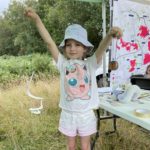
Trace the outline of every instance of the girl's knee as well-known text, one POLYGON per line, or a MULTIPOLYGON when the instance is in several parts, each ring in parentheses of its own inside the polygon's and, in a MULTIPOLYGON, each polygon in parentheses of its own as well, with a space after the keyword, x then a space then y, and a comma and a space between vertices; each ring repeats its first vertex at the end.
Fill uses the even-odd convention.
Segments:
POLYGON ((67 150, 75 150, 76 148, 76 138, 74 137, 67 137, 67 150))
POLYGON ((84 150, 90 150, 90 144, 85 144, 87 145, 82 145, 81 149, 84 150))
POLYGON ((76 148, 76 146, 74 145, 68 145, 67 148, 67 150, 75 150, 76 148))
POLYGON ((81 149, 84 150, 90 150, 90 136, 85 136, 87 137, 81 137, 81 149))

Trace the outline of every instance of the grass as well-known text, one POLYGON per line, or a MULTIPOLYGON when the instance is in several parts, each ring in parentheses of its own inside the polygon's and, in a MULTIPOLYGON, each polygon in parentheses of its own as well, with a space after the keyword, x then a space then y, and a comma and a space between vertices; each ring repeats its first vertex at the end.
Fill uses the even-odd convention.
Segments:
MULTIPOLYGON (((31 84, 31 90, 34 95, 44 97, 44 109, 40 115, 31 114, 28 110, 33 104, 32 100, 25 94, 26 88, 26 84, 22 83, 19 85, 12 85, 6 90, 0 88, 0 146, 0 150, 65 150, 66 148, 65 142, 65 138, 58 130, 58 124, 59 120, 60 110, 58 106, 59 100, 59 80, 56 78, 49 80, 43 79, 45 80, 40 80, 31 84)), ((102 121, 101 126, 101 133, 99 138, 96 144, 96 150, 150 150, 150 135, 142 131, 141 128, 129 122, 122 119, 117 119, 117 132, 113 134, 109 135, 104 134, 105 131, 111 130, 112 125, 112 121, 102 121)))

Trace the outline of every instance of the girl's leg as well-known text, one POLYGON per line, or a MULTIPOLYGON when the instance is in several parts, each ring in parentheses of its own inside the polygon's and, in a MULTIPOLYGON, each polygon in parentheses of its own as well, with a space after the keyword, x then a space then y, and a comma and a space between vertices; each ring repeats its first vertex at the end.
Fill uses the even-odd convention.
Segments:
POLYGON ((71 137, 67 136, 67 150, 75 150, 76 148, 76 137, 71 137))
POLYGON ((90 136, 82 136, 81 139, 81 149, 84 150, 90 150, 90 136))

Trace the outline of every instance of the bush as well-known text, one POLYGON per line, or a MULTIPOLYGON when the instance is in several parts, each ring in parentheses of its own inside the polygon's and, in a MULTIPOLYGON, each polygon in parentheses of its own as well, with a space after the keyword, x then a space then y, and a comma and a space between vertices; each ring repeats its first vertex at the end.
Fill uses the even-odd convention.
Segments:
POLYGON ((46 77, 51 76, 58 76, 59 74, 55 66, 52 61, 52 58, 47 54, 39 54, 37 53, 35 54, 23 56, 16 56, 18 57, 13 56, 9 56, 5 55, 0 57, 0 83, 2 84, 16 80, 20 79, 25 76, 29 76, 34 72, 36 73, 37 77, 41 77, 46 76, 46 77))

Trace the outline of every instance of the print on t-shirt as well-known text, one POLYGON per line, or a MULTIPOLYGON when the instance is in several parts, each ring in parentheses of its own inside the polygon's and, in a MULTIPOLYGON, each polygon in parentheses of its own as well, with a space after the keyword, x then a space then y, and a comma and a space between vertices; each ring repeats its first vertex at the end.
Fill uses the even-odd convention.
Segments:
POLYGON ((66 99, 69 100, 79 99, 86 100, 90 99, 90 93, 91 81, 89 76, 87 72, 87 68, 86 66, 82 64, 83 65, 76 63, 74 64, 69 65, 66 67, 65 78, 65 87, 66 95, 67 95, 66 99))

